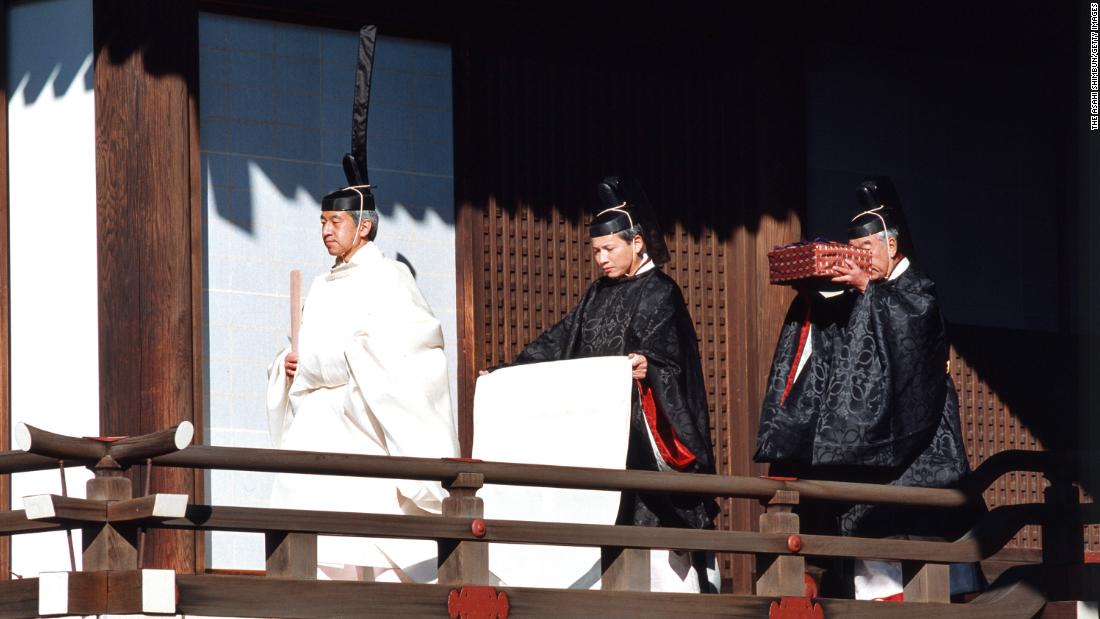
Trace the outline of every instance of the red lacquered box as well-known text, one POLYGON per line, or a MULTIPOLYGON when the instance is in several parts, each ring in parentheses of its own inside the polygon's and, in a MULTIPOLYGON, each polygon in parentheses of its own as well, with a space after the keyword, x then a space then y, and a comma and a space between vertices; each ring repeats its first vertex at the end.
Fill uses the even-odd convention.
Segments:
POLYGON ((833 267, 847 258, 866 271, 870 269, 871 255, 870 250, 854 247, 849 244, 823 241, 816 241, 790 245, 772 250, 768 254, 770 284, 788 284, 803 280, 812 280, 835 277, 833 267))

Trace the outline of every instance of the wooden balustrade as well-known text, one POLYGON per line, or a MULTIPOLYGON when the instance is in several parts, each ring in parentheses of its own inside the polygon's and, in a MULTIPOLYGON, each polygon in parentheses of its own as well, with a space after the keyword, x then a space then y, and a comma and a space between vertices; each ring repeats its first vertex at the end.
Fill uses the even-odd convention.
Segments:
MULTIPOLYGON (((46 496, 28 498, 25 510, 0 513, 0 535, 79 528, 84 532, 83 571, 64 578, 53 576, 0 583, 0 618, 37 616, 46 597, 65 600, 48 607, 57 613, 153 612, 315 617, 370 611, 399 614, 439 614, 440 605, 452 602, 458 587, 489 584, 488 543, 551 544, 602 548, 602 592, 503 588, 513 609, 527 616, 617 616, 643 614, 656 617, 725 612, 749 614, 764 613, 775 598, 804 596, 805 556, 870 558, 902 561, 906 604, 873 605, 849 600, 819 600, 826 613, 912 617, 1031 617, 1045 602, 1042 586, 1067 574, 1097 576, 1082 563, 1081 524, 1100 522, 1100 507, 1078 504, 1076 492, 1058 459, 1023 458, 1023 465, 1044 471, 1054 479, 1045 504, 995 508, 967 535, 955 542, 852 538, 802 534, 794 507, 805 500, 943 507, 963 506, 975 490, 943 490, 805 480, 709 476, 478 462, 213 447, 187 447, 189 429, 177 427, 145 437, 108 441, 63 437, 29 427, 21 431, 24 446, 36 454, 0 453, 0 472, 57 467, 59 459, 91 467, 96 476, 88 482, 87 499, 46 496), (196 505, 174 494, 135 498, 124 468, 147 458, 163 466, 439 480, 448 491, 441 516, 408 516, 196 505), (766 506, 757 532, 723 531, 485 520, 483 500, 476 493, 486 483, 610 490, 707 494, 759 500, 766 506), (178 575, 140 568, 137 533, 140 527, 264 532, 267 577, 178 575), (439 585, 327 582, 316 581, 318 534, 436 540, 439 550, 439 585), (649 593, 649 550, 654 549, 748 553, 757 556, 756 596, 663 594, 649 593), (1044 571, 1009 569, 988 593, 967 604, 949 604, 949 564, 982 560, 994 554, 1022 525, 1044 524, 1044 571), (150 591, 148 600, 132 591, 150 591)), ((1002 469, 1015 461, 1011 455, 997 459, 1002 469)), ((986 469, 984 479, 995 479, 995 469, 986 469)))
POLYGON ((184 450, 153 458, 153 463, 160 466, 286 473, 393 478, 448 482, 461 473, 482 474, 485 483, 509 485, 596 490, 708 495, 767 500, 780 490, 796 491, 805 500, 947 508, 963 507, 970 501, 969 495, 962 490, 909 487, 815 480, 779 479, 737 476, 671 474, 658 472, 491 462, 463 462, 450 459, 438 459, 228 447, 192 446, 184 450))

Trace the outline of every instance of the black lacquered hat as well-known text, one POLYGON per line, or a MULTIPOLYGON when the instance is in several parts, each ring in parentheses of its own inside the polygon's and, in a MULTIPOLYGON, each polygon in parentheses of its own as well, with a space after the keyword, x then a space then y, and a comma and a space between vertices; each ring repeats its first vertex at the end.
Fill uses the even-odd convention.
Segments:
POLYGON ((899 247, 903 255, 912 255, 912 240, 897 191, 891 179, 883 176, 866 178, 857 188, 857 207, 848 223, 848 238, 853 239, 865 237, 892 228, 899 233, 899 247))
POLYGON ((669 254, 662 232, 646 195, 640 184, 632 179, 621 179, 615 176, 611 176, 602 180, 597 186, 597 192, 602 208, 593 218, 587 227, 592 238, 618 233, 640 225, 642 229, 641 233, 646 246, 646 252, 655 264, 666 264, 669 260, 669 254))
POLYGON ((352 211, 375 210, 375 201, 371 189, 375 186, 369 185, 354 185, 331 192, 322 198, 321 211, 352 211))

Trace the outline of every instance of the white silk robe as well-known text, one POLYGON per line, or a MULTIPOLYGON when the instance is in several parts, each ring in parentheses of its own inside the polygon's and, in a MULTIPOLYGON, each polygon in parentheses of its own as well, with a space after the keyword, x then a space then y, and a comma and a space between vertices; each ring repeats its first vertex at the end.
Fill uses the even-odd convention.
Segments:
MULTIPOLYGON (((299 361, 293 381, 288 385, 283 367, 289 348, 280 353, 269 368, 268 406, 270 430, 275 446, 280 449, 437 458, 460 455, 440 323, 433 315, 406 266, 383 256, 372 242, 355 253, 348 263, 340 264, 313 282, 304 305, 299 341, 299 361)), ((438 482, 284 474, 277 476, 271 500, 272 507, 280 508, 420 515, 440 513, 443 493, 438 482)), ((319 577, 428 582, 436 577, 436 545, 433 541, 324 537, 318 539, 319 577)))

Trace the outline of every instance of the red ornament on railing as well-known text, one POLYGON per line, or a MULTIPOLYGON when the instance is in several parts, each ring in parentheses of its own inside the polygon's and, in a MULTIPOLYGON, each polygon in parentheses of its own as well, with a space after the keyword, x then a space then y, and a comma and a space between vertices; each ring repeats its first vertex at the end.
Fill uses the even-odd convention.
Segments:
POLYGON ((771 602, 769 609, 769 619, 824 619, 825 615, 823 607, 819 604, 814 602, 809 598, 788 597, 784 597, 778 602, 771 602))
POLYGON ((798 553, 802 548, 802 541, 799 535, 795 534, 790 534, 787 539, 787 547, 790 552, 794 553, 798 553))
POLYGON ((484 537, 487 531, 487 526, 483 519, 479 518, 474 518, 471 523, 471 532, 475 537, 480 538, 484 537))
POLYGON ((509 615, 509 601, 506 592, 497 592, 494 587, 486 586, 466 586, 459 589, 452 589, 448 597, 448 610, 450 619, 506 619, 509 615))

